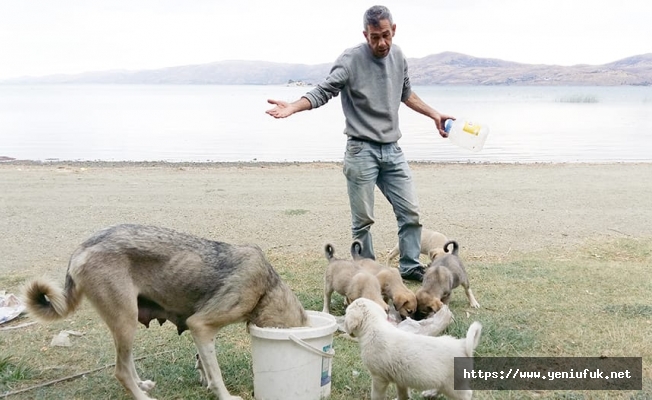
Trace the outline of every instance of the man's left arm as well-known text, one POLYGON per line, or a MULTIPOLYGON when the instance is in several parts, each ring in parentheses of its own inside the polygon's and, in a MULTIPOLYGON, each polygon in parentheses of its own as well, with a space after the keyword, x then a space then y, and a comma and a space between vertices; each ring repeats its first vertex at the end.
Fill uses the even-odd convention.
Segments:
POLYGON ((441 136, 445 138, 448 137, 448 133, 444 129, 444 122, 448 119, 454 119, 453 117, 445 114, 442 114, 437 111, 424 102, 416 93, 412 91, 408 98, 404 102, 409 108, 417 112, 434 120, 438 131, 441 136))

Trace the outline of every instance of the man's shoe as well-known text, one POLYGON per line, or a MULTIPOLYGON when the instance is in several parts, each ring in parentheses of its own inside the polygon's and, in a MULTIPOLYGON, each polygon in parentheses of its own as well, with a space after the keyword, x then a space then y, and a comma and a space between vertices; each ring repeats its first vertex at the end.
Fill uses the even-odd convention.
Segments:
POLYGON ((412 280, 420 282, 422 283, 425 270, 423 266, 417 266, 405 272, 401 273, 402 278, 406 280, 412 280))

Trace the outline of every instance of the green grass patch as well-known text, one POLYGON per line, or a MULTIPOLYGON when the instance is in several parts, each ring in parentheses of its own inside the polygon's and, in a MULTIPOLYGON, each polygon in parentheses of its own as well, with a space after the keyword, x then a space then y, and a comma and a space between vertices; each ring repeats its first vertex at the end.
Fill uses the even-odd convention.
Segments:
POLYGON ((284 211, 285 214, 291 216, 296 216, 305 214, 309 212, 309 210, 301 209, 289 209, 284 211))
POLYGON ((13 382, 18 382, 30 379, 35 375, 35 371, 30 365, 15 357, 9 356, 0 356, 0 394, 3 392, 9 390, 13 382))
MULTIPOLYGON (((549 357, 643 357, 643 390, 618 392, 572 391, 559 392, 537 391, 475 391, 475 399, 652 399, 652 239, 630 239, 609 242, 591 242, 582 247, 560 253, 548 251, 523 254, 510 254, 502 259, 478 258, 465 260, 472 288, 482 308, 471 309, 461 288, 454 290, 450 305, 456 319, 444 333, 463 338, 473 320, 483 324, 482 338, 475 354, 486 357, 544 356, 549 357)), ((85 301, 80 311, 65 320, 45 325, 40 324, 0 333, 0 394, 22 389, 110 364, 114 361, 113 343, 107 328, 85 301), (82 337, 71 337, 73 346, 69 348, 49 347, 50 339, 61 330, 75 330, 83 333, 82 337)), ((142 378, 158 382, 151 395, 160 399, 198 399, 215 398, 199 385, 197 373, 194 369, 194 344, 188 332, 178 336, 175 327, 168 323, 161 326, 154 322, 149 329, 139 328, 135 344, 135 357, 145 357, 135 363, 142 378)), ((308 253, 293 253, 285 247, 268 251, 267 257, 299 298, 306 309, 321 310, 323 305, 323 275, 326 263, 320 248, 308 253)), ((250 338, 244 324, 228 326, 220 332, 216 341, 217 356, 230 393, 253 400, 253 382, 250 338)), ((9 397, 13 399, 130 399, 113 376, 113 367, 107 367, 81 377, 9 397)), ((335 356, 333 363, 331 400, 369 399, 371 379, 361 361, 358 344, 336 333, 334 340, 335 356)), ((334 294, 332 308, 334 315, 343 315, 345 311, 343 297, 334 294)), ((0 277, 0 287, 15 291, 21 283, 10 277, 0 277)), ((9 324, 28 322, 25 317, 9 324)), ((396 394, 393 388, 387 398, 394 398, 396 394)), ((408 283, 411 289, 416 290, 418 284, 408 283)))
POLYGON ((652 305, 646 304, 616 304, 614 305, 609 305, 605 306, 604 311, 615 315, 627 317, 633 317, 652 318, 652 305))

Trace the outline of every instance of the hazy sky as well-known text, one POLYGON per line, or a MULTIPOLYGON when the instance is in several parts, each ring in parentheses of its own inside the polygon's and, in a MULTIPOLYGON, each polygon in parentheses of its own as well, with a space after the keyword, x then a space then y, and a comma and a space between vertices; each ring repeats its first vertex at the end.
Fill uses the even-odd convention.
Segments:
POLYGON ((312 64, 332 62, 344 49, 362 41, 362 14, 373 4, 387 5, 392 12, 398 29, 393 43, 399 44, 408 57, 420 57, 445 51, 453 51, 479 57, 486 57, 526 63, 570 65, 577 64, 602 64, 634 55, 652 52, 652 0, 388 0, 379 2, 351 0, 312 1, 308 0, 100 0, 0 0, 0 79, 28 75, 41 75, 115 69, 148 69, 238 59, 312 64))

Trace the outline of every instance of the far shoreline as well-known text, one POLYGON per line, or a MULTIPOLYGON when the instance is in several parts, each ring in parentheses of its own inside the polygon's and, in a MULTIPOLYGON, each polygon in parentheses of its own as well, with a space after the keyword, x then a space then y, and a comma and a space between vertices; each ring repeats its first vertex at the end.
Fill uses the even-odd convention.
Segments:
MULTIPOLYGON (((214 167, 219 168, 242 167, 277 167, 300 166, 333 165, 341 165, 344 161, 233 161, 140 161, 74 160, 39 160, 17 159, 0 155, 0 165, 31 166, 59 166, 108 168, 127 167, 168 167, 172 168, 187 167, 214 167)), ((648 161, 627 160, 623 161, 566 161, 562 162, 542 161, 525 162, 521 161, 510 162, 468 161, 470 160, 456 162, 446 161, 438 161, 408 160, 409 166, 439 166, 452 165, 461 166, 465 165, 490 166, 530 166, 545 165, 549 166, 560 165, 623 165, 652 164, 652 160, 648 161)))

